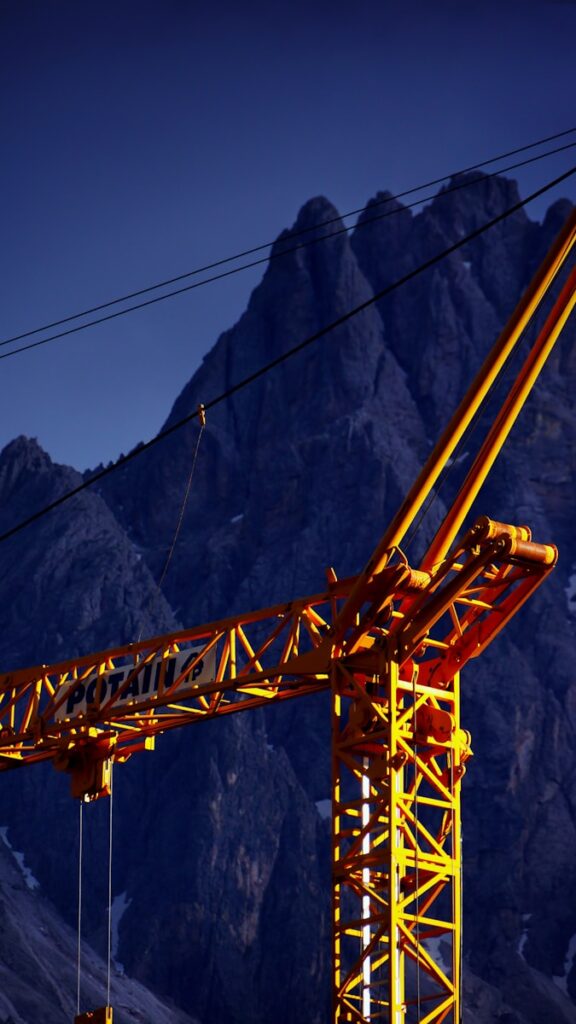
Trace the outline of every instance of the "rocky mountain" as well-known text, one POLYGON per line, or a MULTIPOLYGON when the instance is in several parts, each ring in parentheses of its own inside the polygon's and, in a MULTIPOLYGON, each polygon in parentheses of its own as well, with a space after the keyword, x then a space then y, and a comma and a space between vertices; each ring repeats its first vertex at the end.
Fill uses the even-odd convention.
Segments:
MULTIPOLYGON (((521 212, 210 412, 178 545, 161 593, 156 584, 175 528, 198 432, 192 424, 0 548, 0 654, 5 668, 59 657, 217 617, 322 588, 327 565, 346 575, 363 564, 569 210, 558 200, 540 225, 521 212)), ((155 755, 142 755, 116 771, 114 893, 123 911, 118 927, 118 957, 130 975, 209 1024, 325 1024, 329 1018, 329 719, 326 701, 319 698, 209 724, 161 739, 155 755)), ((570 324, 478 503, 478 512, 531 525, 537 538, 559 544, 562 560, 552 579, 464 680, 465 717, 476 755, 466 776, 464 793, 466 1010, 469 1021, 531 1024, 545 1016, 553 1024, 576 1021, 576 681, 572 667, 576 607, 574 509, 576 475, 575 334, 570 324)), ((352 234, 331 237, 272 261, 237 325, 223 334, 175 402, 167 423, 174 422, 516 201, 516 184, 503 178, 461 179, 416 214, 395 204, 393 216, 375 220, 384 192, 374 198, 352 234)), ((41 886, 70 925, 75 919, 75 894, 70 883, 77 814, 60 775, 40 769, 0 777, 0 820, 41 886)), ((0 454, 0 527, 4 529, 79 480, 73 470, 54 465, 32 440, 18 439, 0 454)), ((88 807, 86 938, 103 950, 106 878, 106 807, 88 807)), ((460 453, 407 552, 413 561, 441 517, 479 442, 490 407, 460 453)), ((317 197, 304 205, 293 228, 308 229, 338 215, 329 201, 317 197)), ((275 254, 287 247, 286 233, 277 240, 275 254)))
MULTIPOLYGON (((38 892, 39 884, 26 865, 22 853, 11 848, 6 829, 0 829, 0 1021, 4 1024, 28 1024, 33 1021, 45 1021, 51 1024, 70 1024, 76 1012, 77 962, 77 934, 65 924, 53 906, 38 892)), ((135 981, 128 979, 115 966, 111 979, 111 998, 119 1024, 194 1024, 193 1019, 173 1006, 168 1006, 135 981)), ((83 945, 81 964, 81 1010, 106 1005, 107 991, 107 966, 88 945, 83 945)))

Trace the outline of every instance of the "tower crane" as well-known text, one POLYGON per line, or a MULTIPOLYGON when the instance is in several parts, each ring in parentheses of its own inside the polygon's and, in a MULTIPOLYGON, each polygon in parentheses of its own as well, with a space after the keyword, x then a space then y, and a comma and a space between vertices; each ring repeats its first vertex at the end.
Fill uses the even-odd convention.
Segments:
MULTIPOLYGON (((467 663, 481 654, 554 568, 558 555, 554 544, 535 542, 528 526, 503 523, 481 516, 457 539, 472 505, 546 359, 576 303, 576 268, 570 272, 438 531, 417 567, 410 566, 400 544, 576 242, 576 211, 569 218, 364 569, 352 578, 339 579, 330 567, 324 591, 270 607, 58 663, 4 673, 0 677, 0 772, 47 761, 70 775, 73 797, 91 801, 110 794, 110 766, 154 745, 156 736, 174 729, 327 690, 329 695, 332 732, 332 919, 334 1024, 413 1024, 457 1024, 461 1018, 461 781, 472 752, 470 734, 460 723, 460 673, 467 663)), ((76 1017, 78 1023, 109 1024, 113 1011, 109 1007, 76 1017)))

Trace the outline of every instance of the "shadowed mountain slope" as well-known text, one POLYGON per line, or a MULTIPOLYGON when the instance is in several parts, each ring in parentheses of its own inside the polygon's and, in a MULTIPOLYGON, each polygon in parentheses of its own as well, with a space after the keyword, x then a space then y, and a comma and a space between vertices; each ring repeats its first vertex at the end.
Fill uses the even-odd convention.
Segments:
MULTIPOLYGON (((555 203, 541 226, 520 213, 210 412, 180 538, 161 596, 155 585, 173 536, 197 435, 196 424, 183 429, 70 506, 3 546, 3 659, 5 667, 89 649, 181 622, 189 625, 321 589, 327 565, 344 575, 361 568, 563 220, 567 204, 555 203)), ((159 741, 158 752, 118 769, 115 890, 132 900, 121 920, 118 956, 130 973, 211 1024, 320 1024, 329 1020, 329 827, 323 816, 330 793, 328 706, 320 697, 188 730, 159 741)), ((562 560, 552 579, 464 680, 464 712, 476 755, 465 779, 464 807, 467 1000, 469 1020, 533 1024, 545 1014, 552 1024, 576 1021, 576 967, 572 964, 576 921, 576 681, 573 673, 576 452, 574 325, 569 326, 477 505, 479 513, 532 526, 537 540, 558 542, 562 560)), ((399 207, 396 215, 301 250, 271 263, 238 323, 222 335, 176 401, 166 423, 174 422, 516 201, 514 182, 488 178, 459 192, 439 196, 416 215, 399 207)), ((0 779, 0 813, 40 881, 69 921, 74 911, 61 880, 74 825, 62 778, 40 771, 0 779), (48 803, 62 824, 61 833, 39 844, 43 809, 48 803)), ((6 526, 78 477, 54 465, 32 442, 17 441, 0 455, 0 486, 6 526)), ((478 431, 467 438, 439 495, 407 550, 413 561, 439 521, 481 438, 478 431)), ((87 910, 88 937, 101 945, 105 832, 95 805, 89 868, 93 882, 87 910)), ((327 200, 317 197, 303 207, 294 228, 305 228, 337 214, 327 200)))

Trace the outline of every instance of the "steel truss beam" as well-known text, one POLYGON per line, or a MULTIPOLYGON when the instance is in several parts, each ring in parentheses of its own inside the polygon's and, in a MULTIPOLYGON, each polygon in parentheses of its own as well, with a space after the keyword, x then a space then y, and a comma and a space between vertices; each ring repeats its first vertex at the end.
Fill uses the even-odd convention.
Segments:
POLYGON ((397 661, 389 661, 379 676, 367 684, 338 664, 332 674, 333 772, 333 894, 334 1020, 337 1024, 374 1022, 436 1024, 458 1021, 461 924, 460 856, 460 783, 470 751, 470 736, 460 728, 459 676, 455 676, 448 687, 419 686, 417 665, 411 663, 411 678, 401 678, 397 661))
POLYGON ((553 546, 532 543, 529 529, 480 519, 448 557, 448 551, 552 347, 576 304, 576 268, 570 273, 419 571, 411 569, 398 546, 576 242, 576 214, 574 210, 363 571, 351 580, 339 581, 330 569, 327 590, 323 594, 62 663, 0 675, 0 771, 47 759, 71 774, 73 795, 92 800, 107 793, 107 764, 150 746, 157 734, 181 726, 330 688, 332 705, 334 1021, 338 1024, 429 1024, 458 1024, 460 1015, 460 782, 470 750, 470 736, 460 728, 459 671, 489 644, 554 567, 558 553, 553 546))
POLYGON ((0 677, 0 771, 45 759, 71 774, 73 795, 94 800, 108 792, 108 765, 150 745, 158 732, 322 690, 331 690, 333 751, 333 919, 335 1024, 443 1024, 458 1024, 460 952, 460 782, 470 750, 470 735, 460 728, 459 670, 486 647, 553 568, 558 554, 553 546, 532 543, 529 531, 481 518, 447 559, 430 572, 413 571, 399 551, 390 552, 387 566, 365 584, 365 599, 352 624, 342 630, 340 614, 356 580, 337 581, 331 571, 329 589, 323 594, 163 637, 54 665, 0 677), (202 676, 210 658, 213 669, 202 676))
POLYGON ((401 553, 391 551, 389 565, 365 584, 365 601, 349 630, 339 630, 340 614, 356 581, 332 578, 327 592, 282 605, 225 619, 192 629, 56 664, 0 675, 0 771, 44 760, 54 760, 57 766, 74 774, 85 753, 101 761, 112 755, 121 761, 165 730, 330 688, 332 666, 339 661, 348 671, 378 676, 383 658, 393 658, 402 666, 415 659, 420 667, 420 681, 432 686, 447 684, 465 663, 484 649, 551 570, 558 555, 554 547, 532 543, 528 530, 480 519, 449 558, 429 574, 411 570, 401 553))

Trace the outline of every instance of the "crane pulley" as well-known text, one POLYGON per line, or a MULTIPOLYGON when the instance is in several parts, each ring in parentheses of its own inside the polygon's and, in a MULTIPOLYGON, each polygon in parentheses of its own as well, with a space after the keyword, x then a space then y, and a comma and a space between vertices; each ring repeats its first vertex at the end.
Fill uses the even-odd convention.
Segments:
MULTIPOLYGON (((471 737, 460 723, 460 671, 482 653, 553 569, 558 558, 555 546, 533 541, 528 527, 504 524, 482 517, 454 544, 480 487, 576 302, 576 269, 569 276, 444 521, 420 565, 412 568, 398 546, 576 242, 576 215, 572 214, 364 570, 354 577, 340 580, 330 568, 325 591, 271 607, 55 664, 0 675, 0 772, 47 760, 71 775, 73 795, 91 801, 109 793, 109 765, 154 746, 155 737, 171 729, 329 690, 332 728, 333 1017, 335 1024, 362 1024, 385 1019, 391 1024, 439 1024, 460 1021, 461 919, 460 783, 471 754, 471 737)), ((77 1024, 111 1024, 110 1008, 77 1017, 77 1024)))

